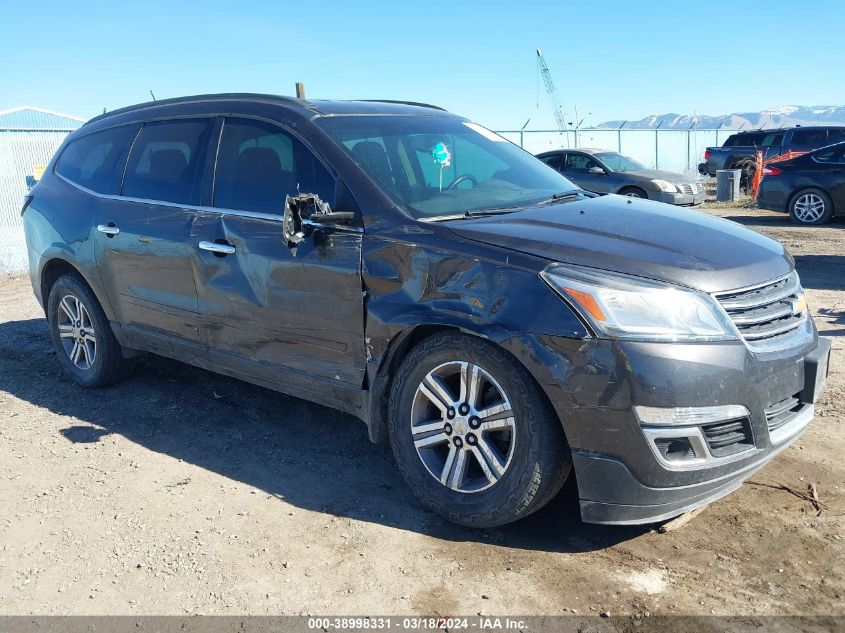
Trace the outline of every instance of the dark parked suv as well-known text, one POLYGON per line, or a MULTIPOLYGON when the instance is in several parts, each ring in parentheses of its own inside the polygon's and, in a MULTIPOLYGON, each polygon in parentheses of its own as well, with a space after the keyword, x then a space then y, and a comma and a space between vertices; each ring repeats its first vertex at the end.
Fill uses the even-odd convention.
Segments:
POLYGON ((374 442, 389 439, 401 472, 414 492, 431 508, 454 521, 471 526, 495 526, 527 516, 555 496, 574 466, 584 521, 641 524, 677 515, 727 494, 794 440, 808 426, 825 379, 830 344, 817 336, 792 259, 781 244, 727 221, 651 201, 589 194, 521 149, 473 122, 429 106, 388 102, 308 101, 261 95, 216 95, 147 103, 97 117, 69 136, 23 206, 33 288, 46 313, 59 364, 81 385, 98 388, 124 376, 139 352, 153 352, 339 409, 363 419, 374 442))

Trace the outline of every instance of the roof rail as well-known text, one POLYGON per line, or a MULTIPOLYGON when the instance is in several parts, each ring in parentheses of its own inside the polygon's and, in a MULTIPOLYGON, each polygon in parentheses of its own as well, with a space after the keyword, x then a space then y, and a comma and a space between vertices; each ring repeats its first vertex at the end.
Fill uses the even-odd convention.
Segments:
POLYGON ((446 112, 445 108, 434 105, 421 102, 399 100, 381 99, 361 99, 362 102, 382 103, 413 106, 434 109, 446 112))
POLYGON ((219 93, 178 97, 167 99, 150 101, 125 107, 107 112, 90 119, 86 124, 116 115, 166 105, 218 100, 241 99, 250 99, 271 101, 285 105, 294 105, 307 107, 311 105, 307 100, 297 99, 293 97, 255 93, 219 93))

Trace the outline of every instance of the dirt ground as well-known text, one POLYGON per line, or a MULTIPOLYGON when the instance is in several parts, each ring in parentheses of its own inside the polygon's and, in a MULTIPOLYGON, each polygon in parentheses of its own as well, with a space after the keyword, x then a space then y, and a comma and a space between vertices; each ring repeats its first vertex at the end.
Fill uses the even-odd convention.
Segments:
POLYGON ((742 209, 711 210, 783 241, 795 256, 819 329, 834 341, 829 386, 807 433, 737 492, 716 502, 683 528, 662 535, 650 529, 591 526, 580 523, 572 481, 550 506, 518 524, 480 532, 456 527, 424 511, 402 483, 387 446, 369 445, 363 424, 337 412, 161 358, 144 358, 132 380, 105 390, 85 391, 63 378, 27 278, 0 280, 0 614, 570 614, 845 614, 845 500, 845 222, 819 228, 793 228, 783 215, 742 209), (812 482, 824 507, 819 516, 809 502, 773 485, 804 493, 812 482))

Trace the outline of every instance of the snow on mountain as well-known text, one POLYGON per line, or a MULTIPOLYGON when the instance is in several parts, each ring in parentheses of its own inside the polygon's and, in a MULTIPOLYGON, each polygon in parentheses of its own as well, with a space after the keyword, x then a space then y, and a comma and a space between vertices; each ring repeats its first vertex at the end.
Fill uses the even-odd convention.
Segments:
POLYGON ((720 127, 724 129, 746 129, 788 127, 798 125, 845 125, 845 106, 803 106, 783 105, 756 112, 742 112, 716 116, 700 115, 682 115, 675 113, 649 116, 639 120, 617 120, 605 122, 595 126, 601 128, 618 128, 624 123, 624 128, 667 129, 688 129, 694 127, 700 129, 710 129, 720 127))

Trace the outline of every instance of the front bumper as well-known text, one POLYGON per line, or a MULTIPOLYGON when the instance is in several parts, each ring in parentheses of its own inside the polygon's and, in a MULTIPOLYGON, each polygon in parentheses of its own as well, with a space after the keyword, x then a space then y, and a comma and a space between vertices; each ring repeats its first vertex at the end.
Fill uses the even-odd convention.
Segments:
POLYGON ((705 344, 664 344, 593 340, 580 346, 577 360, 568 354, 568 373, 559 393, 547 391, 562 421, 573 456, 583 521, 613 524, 634 524, 660 521, 707 504, 732 491, 796 439, 812 420, 815 400, 822 386, 830 351, 830 341, 818 337, 810 320, 797 346, 782 351, 752 352, 741 342, 705 344), (668 465, 656 458, 653 441, 633 412, 635 406, 662 408, 685 407, 709 407, 739 404, 749 412, 743 420, 747 433, 745 442, 736 452, 697 462, 668 465), (795 399, 786 416, 770 420, 774 406, 795 399))
POLYGON ((684 206, 693 206, 701 204, 705 201, 705 194, 703 189, 698 193, 694 194, 658 192, 655 194, 650 193, 649 196, 654 195, 656 200, 662 202, 675 205, 684 206))

